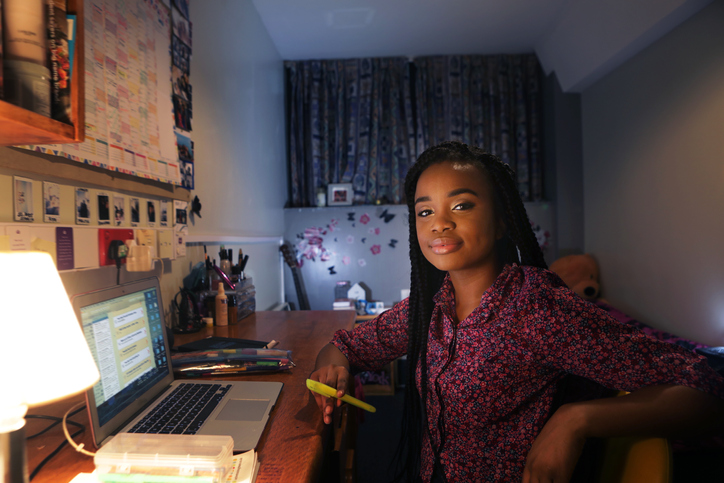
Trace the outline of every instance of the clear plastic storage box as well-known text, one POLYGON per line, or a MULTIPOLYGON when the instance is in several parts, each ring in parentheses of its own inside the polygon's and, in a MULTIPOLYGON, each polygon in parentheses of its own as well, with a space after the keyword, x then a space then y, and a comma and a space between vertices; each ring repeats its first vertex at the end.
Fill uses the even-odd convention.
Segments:
POLYGON ((170 483, 222 483, 232 467, 233 440, 230 436, 147 434, 122 433, 117 435, 97 452, 94 457, 98 481, 108 483, 153 483, 157 482, 170 483))

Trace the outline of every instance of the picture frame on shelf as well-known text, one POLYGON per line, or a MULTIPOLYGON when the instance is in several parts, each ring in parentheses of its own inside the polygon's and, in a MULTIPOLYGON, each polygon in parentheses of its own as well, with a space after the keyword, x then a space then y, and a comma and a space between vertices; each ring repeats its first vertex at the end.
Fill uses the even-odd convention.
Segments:
POLYGON ((337 183, 337 184, 328 184, 327 206, 347 206, 352 205, 353 197, 352 183, 337 183))

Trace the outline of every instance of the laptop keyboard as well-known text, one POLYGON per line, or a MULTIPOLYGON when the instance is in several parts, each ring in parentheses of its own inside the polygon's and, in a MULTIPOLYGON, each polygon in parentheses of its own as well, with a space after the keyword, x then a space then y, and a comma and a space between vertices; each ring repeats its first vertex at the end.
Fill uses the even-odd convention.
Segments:
POLYGON ((231 385, 213 384, 203 384, 185 383, 179 385, 169 394, 148 414, 127 432, 134 433, 183 434, 195 434, 231 387, 231 385))

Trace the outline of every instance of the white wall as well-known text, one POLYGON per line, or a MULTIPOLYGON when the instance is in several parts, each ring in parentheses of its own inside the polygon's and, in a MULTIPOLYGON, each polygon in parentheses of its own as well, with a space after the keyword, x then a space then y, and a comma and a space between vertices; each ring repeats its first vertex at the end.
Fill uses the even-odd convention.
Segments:
MULTIPOLYGON (((281 237, 284 231, 283 208, 287 196, 284 124, 284 87, 283 64, 252 3, 248 1, 215 0, 190 2, 190 13, 193 24, 193 50, 190 78, 193 89, 193 135, 196 165, 195 179, 196 189, 190 194, 198 195, 202 204, 202 218, 189 227, 190 236, 227 235, 250 237, 281 237)), ((250 255, 248 273, 253 277, 257 292, 257 308, 263 311, 282 299, 278 245, 243 245, 244 252, 250 255)), ((218 253, 217 245, 208 249, 210 253, 218 253)), ((228 245, 236 254, 239 245, 228 245)))
POLYGON ((552 74, 546 78, 544 104, 544 143, 546 164, 544 174, 546 199, 553 201, 555 205, 554 214, 555 221, 552 232, 553 236, 550 252, 545 258, 550 261, 566 255, 582 253, 584 249, 583 176, 580 94, 563 93, 556 75, 552 74))
POLYGON ((604 297, 626 312, 653 326, 712 345, 724 345, 724 224, 721 217, 724 212, 724 27, 724 2, 714 2, 688 21, 593 86, 582 93, 584 168, 585 246, 600 262, 604 297))

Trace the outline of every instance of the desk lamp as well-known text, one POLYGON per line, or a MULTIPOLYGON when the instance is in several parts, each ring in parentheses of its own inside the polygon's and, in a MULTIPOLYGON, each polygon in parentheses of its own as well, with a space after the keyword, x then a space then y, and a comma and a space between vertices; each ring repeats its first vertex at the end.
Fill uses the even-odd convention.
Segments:
POLYGON ((28 407, 49 403, 80 393, 93 385, 99 378, 99 373, 52 258, 47 253, 35 252, 0 252, 0 331, 3 343, 0 349, 0 474, 2 483, 27 483, 27 473, 25 451, 25 415, 28 407))

